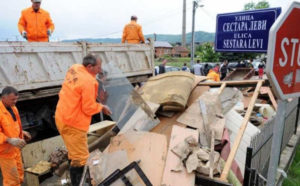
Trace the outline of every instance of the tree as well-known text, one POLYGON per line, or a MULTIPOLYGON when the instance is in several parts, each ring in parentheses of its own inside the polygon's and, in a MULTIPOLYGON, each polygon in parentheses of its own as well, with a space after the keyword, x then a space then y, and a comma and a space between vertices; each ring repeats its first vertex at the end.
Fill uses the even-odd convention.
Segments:
POLYGON ((267 0, 264 0, 260 1, 256 4, 253 2, 248 3, 244 5, 244 10, 253 10, 258 9, 269 8, 270 6, 269 2, 265 1, 267 0))
POLYGON ((255 8, 255 3, 251 2, 244 5, 244 10, 254 10, 255 8))
POLYGON ((196 55, 200 55, 199 56, 202 62, 219 62, 220 53, 214 51, 214 50, 211 44, 209 43, 205 43, 201 45, 199 45, 196 49, 196 55))

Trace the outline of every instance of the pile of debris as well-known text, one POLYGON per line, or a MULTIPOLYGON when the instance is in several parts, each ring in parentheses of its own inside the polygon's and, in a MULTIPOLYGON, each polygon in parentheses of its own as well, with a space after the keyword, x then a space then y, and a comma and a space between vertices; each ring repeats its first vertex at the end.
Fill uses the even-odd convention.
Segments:
MULTIPOLYGON (((104 134, 90 142, 90 155, 82 181, 88 180, 93 185, 125 185, 129 183, 133 185, 143 185, 188 186, 199 185, 195 178, 209 179, 223 185, 241 185, 243 181, 244 165, 246 156, 245 149, 249 145, 251 137, 260 132, 259 127, 265 124, 267 120, 275 115, 277 106, 274 96, 268 87, 261 87, 264 81, 252 81, 251 85, 255 87, 245 87, 246 82, 222 82, 218 83, 206 82, 206 77, 195 76, 186 72, 169 72, 149 79, 140 89, 132 89, 129 97, 123 107, 117 123, 104 134), (135 109, 130 110, 132 104, 136 106, 135 109), (100 143, 103 147, 102 153, 99 148, 100 143), (118 125, 121 120, 124 124, 118 125), (105 140, 108 145, 103 145, 105 140), (221 88, 212 88, 217 86, 221 88)), ((52 157, 52 165, 62 164, 62 155, 59 159, 52 157)))

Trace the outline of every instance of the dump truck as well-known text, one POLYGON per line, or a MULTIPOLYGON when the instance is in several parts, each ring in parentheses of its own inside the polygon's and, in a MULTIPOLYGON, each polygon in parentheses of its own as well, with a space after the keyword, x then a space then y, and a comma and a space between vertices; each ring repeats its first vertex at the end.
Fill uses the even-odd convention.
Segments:
MULTIPOLYGON (((125 77, 132 83, 138 83, 146 81, 154 72, 154 53, 153 42, 146 44, 110 44, 79 42, 42 42, 38 43, 20 42, 0 42, 0 92, 6 86, 12 86, 18 89, 20 94, 17 106, 19 110, 22 123, 24 130, 28 130, 35 135, 40 130, 44 130, 50 128, 55 130, 54 114, 56 105, 58 100, 58 94, 67 71, 70 66, 76 63, 81 63, 84 56, 89 53, 97 54, 101 57, 103 66, 110 64, 120 69, 125 77)), ((119 74, 110 73, 111 78, 114 76, 119 76, 119 74)))

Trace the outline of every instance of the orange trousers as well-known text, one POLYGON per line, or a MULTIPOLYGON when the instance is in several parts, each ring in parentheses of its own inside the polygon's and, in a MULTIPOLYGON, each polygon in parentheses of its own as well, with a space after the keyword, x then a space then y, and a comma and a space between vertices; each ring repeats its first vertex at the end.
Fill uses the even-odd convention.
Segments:
POLYGON ((14 158, 0 158, 0 164, 3 180, 3 186, 20 186, 24 179, 24 173, 22 160, 21 156, 21 152, 16 152, 14 158))
POLYGON ((68 157, 71 161, 71 166, 74 167, 81 167, 85 165, 88 159, 89 155, 87 140, 87 132, 78 129, 67 125, 63 123, 56 119, 56 125, 59 132, 63 139, 65 145, 68 151, 68 157))

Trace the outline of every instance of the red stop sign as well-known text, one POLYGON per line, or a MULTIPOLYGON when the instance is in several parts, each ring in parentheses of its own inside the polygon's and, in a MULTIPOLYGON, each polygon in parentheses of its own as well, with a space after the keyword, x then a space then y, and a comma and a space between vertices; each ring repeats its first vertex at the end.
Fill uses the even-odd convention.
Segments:
POLYGON ((293 2, 285 13, 282 13, 278 19, 274 23, 270 30, 269 36, 268 51, 267 56, 268 54, 267 66, 266 71, 270 81, 277 96, 278 97, 283 100, 294 97, 300 97, 300 26, 299 22, 300 18, 300 3, 296 2, 293 2))

